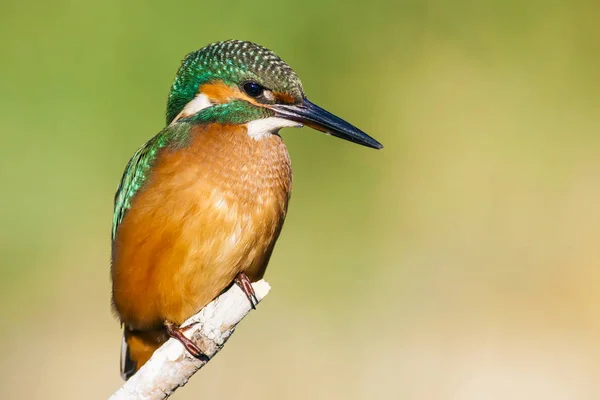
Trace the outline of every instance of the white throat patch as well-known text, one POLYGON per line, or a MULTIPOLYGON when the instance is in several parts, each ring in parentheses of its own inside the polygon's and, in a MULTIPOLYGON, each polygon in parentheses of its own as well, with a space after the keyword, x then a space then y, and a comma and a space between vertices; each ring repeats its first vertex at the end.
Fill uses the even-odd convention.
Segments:
POLYGON ((199 92, 194 99, 187 103, 182 111, 175 117, 171 123, 172 125, 180 119, 193 115, 205 108, 207 108, 213 105, 208 96, 199 92))
POLYGON ((270 135, 278 132, 281 128, 288 127, 300 127, 304 126, 299 122, 293 121, 278 117, 270 117, 252 121, 246 124, 247 130, 248 135, 253 139, 258 140, 264 139, 270 135))

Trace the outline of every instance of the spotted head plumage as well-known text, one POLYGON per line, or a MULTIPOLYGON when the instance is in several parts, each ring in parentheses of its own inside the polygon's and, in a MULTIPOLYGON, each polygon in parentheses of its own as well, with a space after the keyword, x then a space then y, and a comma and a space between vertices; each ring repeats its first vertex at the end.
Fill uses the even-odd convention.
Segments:
POLYGON ((221 83, 245 93, 244 85, 252 82, 267 90, 264 96, 257 100, 265 104, 272 104, 278 100, 285 100, 289 103, 300 102, 304 96, 302 84, 298 76, 292 68, 271 50, 251 42, 235 40, 229 40, 211 44, 186 56, 181 65, 171 89, 168 100, 167 113, 167 124, 171 123, 185 107, 190 102, 201 93, 201 86, 213 83, 221 83))

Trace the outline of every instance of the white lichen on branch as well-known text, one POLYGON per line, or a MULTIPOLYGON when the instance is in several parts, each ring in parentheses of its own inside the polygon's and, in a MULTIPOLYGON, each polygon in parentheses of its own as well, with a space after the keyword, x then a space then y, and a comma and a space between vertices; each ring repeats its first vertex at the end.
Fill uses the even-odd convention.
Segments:
MULTIPOLYGON (((206 363, 191 356, 177 340, 170 339, 154 353, 150 360, 116 392, 111 396, 109 400, 139 399, 150 400, 164 399, 170 396, 176 389, 185 385, 191 376, 197 372, 206 363)), ((233 285, 230 289, 185 322, 183 326, 193 323, 198 322, 186 332, 186 336, 192 338, 210 359, 219 352, 234 331, 236 326, 252 309, 248 299, 238 286, 233 285)), ((270 287, 266 281, 262 280, 252 284, 259 302, 269 293, 270 287)))

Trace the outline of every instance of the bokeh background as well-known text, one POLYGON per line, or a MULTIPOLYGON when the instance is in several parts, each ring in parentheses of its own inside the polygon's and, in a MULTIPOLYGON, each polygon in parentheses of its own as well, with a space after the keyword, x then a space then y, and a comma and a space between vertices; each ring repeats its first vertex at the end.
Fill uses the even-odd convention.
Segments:
POLYGON ((273 49, 297 70, 311 99, 364 129, 387 146, 383 151, 368 150, 307 129, 282 131, 295 167, 294 193, 287 222, 266 276, 274 290, 241 325, 222 353, 172 398, 185 399, 592 399, 600 398, 600 37, 597 1, 500 1, 432 0, 337 2, 324 0, 296 2, 23 1, 4 0, 0 6, 0 119, 1 123, 0 196, 0 385, 4 399, 103 399, 121 385, 118 369, 121 332, 110 310, 109 258, 113 195, 127 160, 139 146, 164 126, 165 98, 180 61, 186 53, 214 41, 232 38, 252 40, 273 49))

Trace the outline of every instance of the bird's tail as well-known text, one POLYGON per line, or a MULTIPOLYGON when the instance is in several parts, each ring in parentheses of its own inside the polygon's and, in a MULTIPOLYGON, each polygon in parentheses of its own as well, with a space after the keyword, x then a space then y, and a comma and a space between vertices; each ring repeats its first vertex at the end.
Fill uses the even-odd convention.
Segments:
POLYGON ((126 327, 124 327, 123 338, 121 350, 121 364, 120 362, 121 377, 126 381, 133 375, 145 364, 155 351, 168 339, 168 335, 164 329, 149 331, 139 331, 131 330, 126 327))

